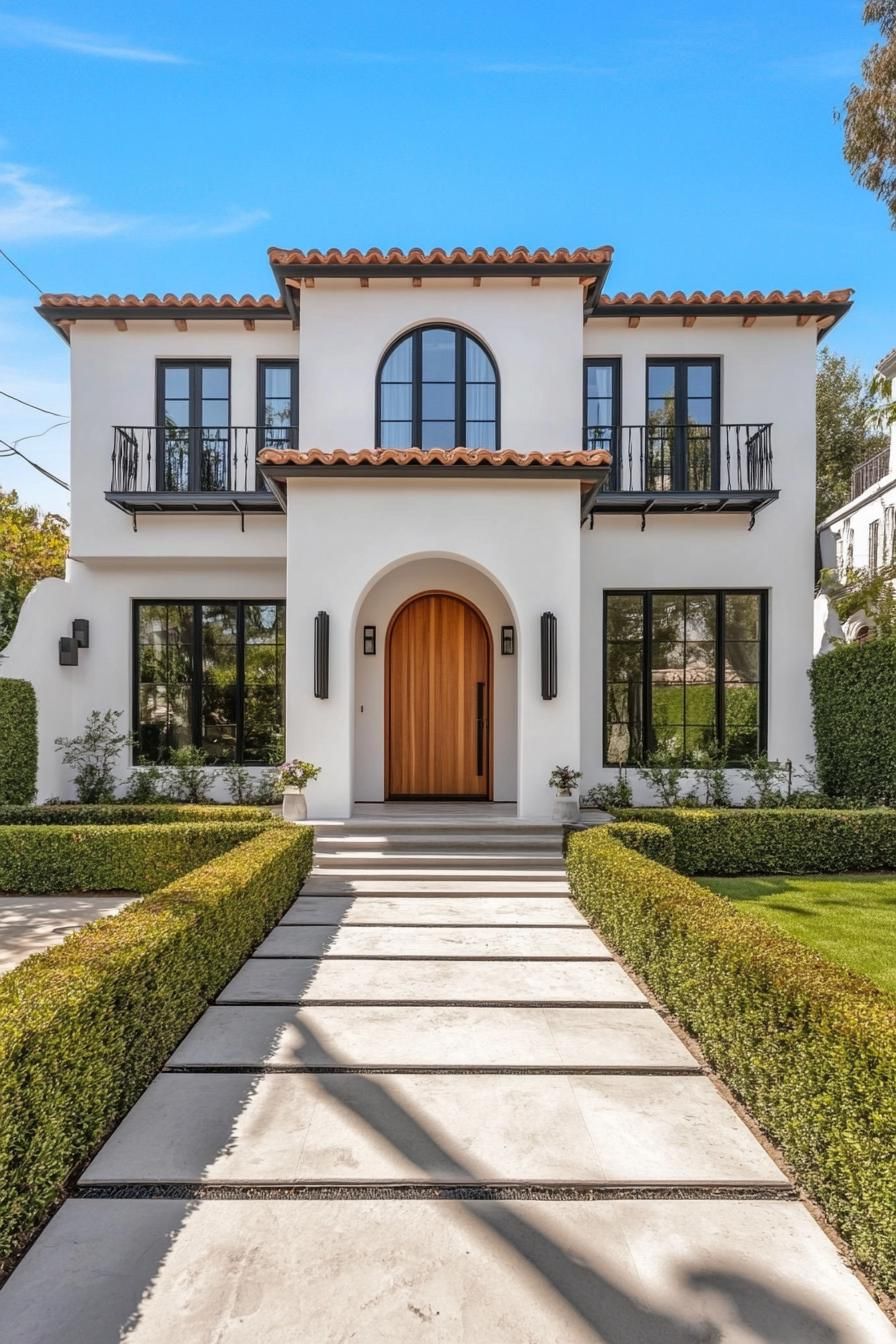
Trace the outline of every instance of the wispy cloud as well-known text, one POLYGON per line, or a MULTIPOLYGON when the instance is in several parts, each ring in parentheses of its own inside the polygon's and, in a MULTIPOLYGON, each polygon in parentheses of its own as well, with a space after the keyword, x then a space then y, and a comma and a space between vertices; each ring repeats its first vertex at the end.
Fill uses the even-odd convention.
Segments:
POLYGON ((248 230, 268 217, 267 212, 227 207, 214 217, 204 218, 169 215, 160 216, 105 211, 84 198, 63 189, 46 185, 36 180, 32 169, 16 163, 0 163, 0 237, 11 242, 53 238, 98 239, 116 236, 134 236, 149 241, 165 242, 195 237, 226 236, 248 230))
POLYGON ((0 44, 21 47, 39 47, 112 60, 164 64, 186 64, 186 57, 137 45, 117 36, 90 33, 42 20, 33 20, 9 14, 0 14, 0 44))
POLYGON ((303 63, 315 65, 347 65, 440 66, 472 74, 520 76, 545 76, 556 75, 579 76, 610 75, 614 73, 611 69, 582 63, 546 60, 521 60, 485 57, 479 58, 458 52, 432 51, 407 52, 370 50, 330 49, 309 49, 300 53, 297 58, 303 63))

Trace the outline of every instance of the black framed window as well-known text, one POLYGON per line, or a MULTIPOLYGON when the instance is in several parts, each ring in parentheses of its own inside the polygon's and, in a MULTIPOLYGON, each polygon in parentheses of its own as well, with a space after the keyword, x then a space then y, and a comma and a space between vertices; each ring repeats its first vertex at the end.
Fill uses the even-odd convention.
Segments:
POLYGON ((868 569, 871 574, 875 574, 879 566, 879 520, 875 519, 869 524, 868 535, 868 569))
POLYGON ((656 750, 687 764, 718 748, 729 765, 739 765, 767 749, 767 593, 763 591, 693 591, 605 592, 604 621, 604 765, 637 765, 656 750))
POLYGON ((420 327, 396 341, 385 354, 377 374, 376 407, 376 438, 378 447, 404 449, 418 446, 424 449, 464 447, 494 450, 499 446, 499 385, 496 367, 490 354, 476 338, 459 328, 441 325, 420 327))
POLYGON ((134 603, 134 683, 133 716, 137 758, 165 762, 174 748, 192 744, 202 749, 209 764, 267 764, 281 753, 284 720, 285 604, 281 601, 139 601, 134 603))
POLYGON ((204 491, 229 489, 231 474, 230 431, 230 360, 200 362, 161 360, 157 362, 157 488, 161 491, 204 491))
POLYGON ((647 360, 647 431, 644 490, 657 491, 706 491, 719 488, 719 403, 720 361, 714 358, 682 359, 661 358, 647 360))
POLYGON ((596 449, 614 453, 614 469, 615 473, 616 428, 619 424, 619 391, 621 360, 615 358, 589 358, 584 361, 583 406, 584 446, 586 450, 596 449))
POLYGON ((293 446, 293 431, 298 427, 298 360, 258 360, 257 371, 257 413, 256 424, 259 428, 258 449, 293 446))

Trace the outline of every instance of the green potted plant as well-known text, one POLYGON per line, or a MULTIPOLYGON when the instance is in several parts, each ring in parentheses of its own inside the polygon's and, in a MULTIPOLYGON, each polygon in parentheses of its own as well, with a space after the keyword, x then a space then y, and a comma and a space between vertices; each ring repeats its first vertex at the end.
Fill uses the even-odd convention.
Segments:
POLYGON ((285 821, 296 822, 305 820, 307 816, 307 804, 304 793, 306 785, 316 779, 321 774, 321 768, 309 762, 296 759, 282 764, 277 771, 277 788, 282 794, 282 814, 285 821))
POLYGON ((574 796, 582 774, 570 766, 556 766, 549 777, 549 786, 555 790, 557 795, 553 810, 553 820, 564 823, 573 823, 578 820, 579 810, 578 798, 574 796))

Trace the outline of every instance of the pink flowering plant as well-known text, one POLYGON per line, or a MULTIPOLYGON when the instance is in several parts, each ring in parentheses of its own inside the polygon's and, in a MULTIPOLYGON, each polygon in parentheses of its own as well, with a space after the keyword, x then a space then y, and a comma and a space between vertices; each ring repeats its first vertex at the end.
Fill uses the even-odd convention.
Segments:
POLYGON ((548 782, 550 787, 554 788, 561 796, 570 797, 582 776, 580 772, 575 770, 570 766, 557 766, 553 769, 548 782))

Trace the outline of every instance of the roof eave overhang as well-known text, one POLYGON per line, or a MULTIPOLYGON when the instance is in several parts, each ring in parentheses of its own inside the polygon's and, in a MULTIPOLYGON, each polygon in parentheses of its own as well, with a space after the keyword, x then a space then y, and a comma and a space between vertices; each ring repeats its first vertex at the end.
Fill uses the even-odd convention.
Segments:
POLYGON ((221 306, 147 305, 69 305, 61 306, 40 304, 34 310, 68 341, 67 324, 83 321, 148 320, 209 321, 250 320, 255 322, 273 320, 290 321, 290 313, 285 309, 246 305, 221 306))
POLYGON ((333 477, 372 480, 383 478, 406 478, 461 477, 494 483, 503 479, 560 479, 601 484, 609 476, 609 464, 590 466, 551 464, 503 465, 492 467, 481 463, 475 464, 453 463, 449 464, 349 463, 276 464, 259 462, 258 469, 263 478, 275 487, 292 478, 333 477))
POLYGON ((852 307, 851 301, 840 304, 784 302, 770 304, 750 303, 666 303, 656 304, 644 303, 596 304, 585 313, 588 319, 605 319, 635 316, 646 318, 670 318, 690 316, 723 318, 750 316, 767 318, 804 316, 808 318, 829 319, 817 328, 819 341, 852 307))

